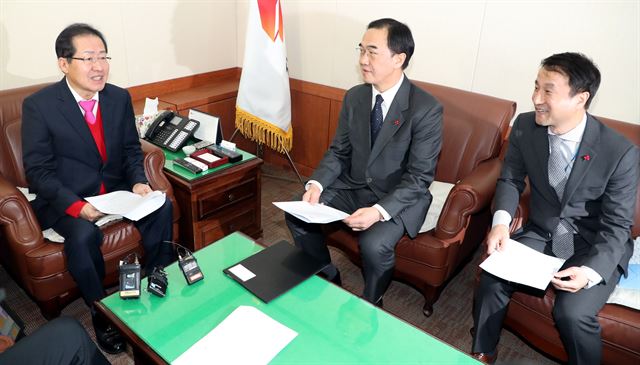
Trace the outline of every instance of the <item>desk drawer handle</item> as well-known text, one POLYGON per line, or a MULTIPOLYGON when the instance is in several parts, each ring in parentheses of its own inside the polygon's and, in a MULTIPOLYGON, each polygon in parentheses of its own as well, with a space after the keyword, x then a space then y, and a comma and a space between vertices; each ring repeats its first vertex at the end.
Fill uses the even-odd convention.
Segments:
POLYGON ((228 196, 228 197, 229 202, 233 202, 231 201, 235 200, 235 195, 232 193, 231 192, 228 196))

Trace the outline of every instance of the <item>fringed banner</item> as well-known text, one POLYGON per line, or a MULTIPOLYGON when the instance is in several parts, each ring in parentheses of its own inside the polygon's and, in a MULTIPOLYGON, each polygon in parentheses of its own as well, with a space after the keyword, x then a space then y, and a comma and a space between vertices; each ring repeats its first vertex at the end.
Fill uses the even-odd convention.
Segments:
POLYGON ((275 151, 281 153, 289 152, 292 147, 292 126, 290 126, 287 132, 274 125, 236 106, 236 118, 235 125, 238 130, 247 138, 258 143, 266 145, 275 151))
POLYGON ((244 136, 280 153, 284 153, 290 151, 292 147, 291 104, 283 22, 280 0, 250 0, 243 67, 239 85, 236 106, 236 127, 244 136))

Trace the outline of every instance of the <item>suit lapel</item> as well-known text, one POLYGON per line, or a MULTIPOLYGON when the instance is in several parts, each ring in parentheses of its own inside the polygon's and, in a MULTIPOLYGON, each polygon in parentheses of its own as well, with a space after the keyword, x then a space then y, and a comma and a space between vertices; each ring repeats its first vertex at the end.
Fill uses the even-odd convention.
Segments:
POLYGON ((597 154, 597 149, 599 138, 599 130, 598 125, 595 121, 592 116, 588 114, 587 117, 587 124, 575 159, 573 165, 570 175, 566 184, 563 196, 562 203, 563 207, 568 202, 592 164, 589 161, 596 158, 597 154), (584 158, 581 156, 589 156, 589 159, 584 158))
POLYGON ((58 84, 59 109, 66 121, 70 126, 72 130, 76 132, 79 137, 79 141, 88 144, 90 147, 97 155, 99 158, 99 153, 90 131, 76 101, 68 87, 68 86, 64 77, 58 84))
POLYGON ((534 150, 534 156, 542 156, 539 158, 534 158, 538 165, 537 171, 541 171, 543 173, 542 177, 546 183, 542 185, 545 187, 542 191, 547 197, 548 201, 557 201, 559 204, 559 199, 557 194, 553 187, 549 183, 548 161, 549 159, 549 146, 548 127, 541 127, 536 125, 534 132, 535 136, 533 140, 535 141, 533 146, 534 150))
POLYGON ((116 137, 112 134, 117 132, 115 131, 118 129, 113 127, 113 113, 114 109, 112 101, 106 87, 100 93, 100 110, 102 121, 103 135, 106 153, 107 161, 111 145, 110 142, 114 142, 116 137))
POLYGON ((369 165, 371 164, 389 142, 393 135, 401 128, 405 121, 403 112, 409 109, 409 95, 412 87, 409 79, 405 76, 403 81, 390 106, 378 136, 371 150, 371 153, 369 157, 369 165))
MULTIPOLYGON (((353 113, 353 128, 355 131, 354 139, 359 142, 353 143, 364 146, 366 144, 367 147, 371 145, 371 123, 370 123, 372 104, 371 105, 372 95, 372 85, 367 85, 362 90, 361 94, 357 97, 353 113)), ((371 149, 366 147, 363 151, 365 156, 369 156, 371 149)))

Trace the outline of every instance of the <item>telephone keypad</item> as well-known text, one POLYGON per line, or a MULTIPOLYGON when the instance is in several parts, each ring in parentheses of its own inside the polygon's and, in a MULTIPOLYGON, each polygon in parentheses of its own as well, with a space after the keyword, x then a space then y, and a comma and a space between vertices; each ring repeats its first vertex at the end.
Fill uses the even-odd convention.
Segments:
POLYGON ((185 129, 190 131, 191 130, 197 125, 193 120, 189 120, 185 127, 185 129))
POLYGON ((177 149, 182 143, 189 135, 190 134, 184 131, 180 131, 178 135, 176 137, 170 144, 169 146, 173 149, 177 149))

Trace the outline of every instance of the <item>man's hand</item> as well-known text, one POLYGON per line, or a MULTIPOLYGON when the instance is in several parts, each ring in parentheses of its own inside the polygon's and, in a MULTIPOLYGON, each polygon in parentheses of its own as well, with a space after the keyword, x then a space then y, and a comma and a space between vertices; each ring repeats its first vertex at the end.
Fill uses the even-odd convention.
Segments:
POLYGON ((148 184, 138 183, 136 183, 133 187, 132 189, 133 193, 143 196, 153 191, 148 184))
POLYGON ((98 210, 92 205, 90 203, 86 203, 81 210, 79 216, 80 218, 93 222, 105 215, 104 214, 98 210))
POLYGON ((551 282, 554 287, 559 290, 562 290, 574 293, 582 289, 587 285, 589 281, 586 274, 582 268, 578 267, 570 267, 566 269, 558 272, 554 274, 554 278, 552 278, 551 282))
POLYGON ((505 246, 509 238, 509 227, 502 224, 498 224, 493 227, 489 233, 486 238, 487 246, 487 254, 492 254, 495 250, 501 251, 505 246))
POLYGON ((0 335, 0 353, 4 352, 6 350, 15 344, 14 340, 10 337, 4 335, 0 335))
POLYGON ((309 188, 302 197, 302 201, 304 201, 313 204, 318 204, 321 193, 320 189, 314 184, 309 184, 309 188))
POLYGON ((372 225, 382 219, 380 212, 374 207, 367 207, 359 209, 351 215, 342 221, 354 231, 363 231, 367 229, 372 225))

